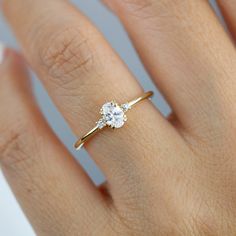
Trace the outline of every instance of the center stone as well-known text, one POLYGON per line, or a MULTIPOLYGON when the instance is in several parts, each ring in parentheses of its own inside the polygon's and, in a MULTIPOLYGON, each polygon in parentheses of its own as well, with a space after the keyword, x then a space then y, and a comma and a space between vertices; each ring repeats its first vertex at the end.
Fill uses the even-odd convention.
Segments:
POLYGON ((102 106, 102 110, 101 111, 104 119, 107 125, 113 128, 119 128, 123 126, 126 120, 126 117, 122 108, 117 104, 113 102, 108 102, 102 106))

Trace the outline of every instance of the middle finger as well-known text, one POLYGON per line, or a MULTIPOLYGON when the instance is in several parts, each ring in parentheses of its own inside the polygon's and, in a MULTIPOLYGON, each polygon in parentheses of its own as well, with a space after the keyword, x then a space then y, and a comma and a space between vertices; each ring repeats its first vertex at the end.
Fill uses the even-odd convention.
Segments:
POLYGON ((169 102, 181 123, 180 128, 194 136, 204 138, 211 132, 216 132, 214 135, 222 134, 222 127, 229 126, 223 114, 232 114, 232 109, 235 99, 235 93, 236 85, 235 81, 236 69, 236 58, 235 49, 231 41, 216 17, 207 0, 180 0, 176 1, 170 0, 104 0, 116 13, 120 18, 130 35, 146 67, 169 102))

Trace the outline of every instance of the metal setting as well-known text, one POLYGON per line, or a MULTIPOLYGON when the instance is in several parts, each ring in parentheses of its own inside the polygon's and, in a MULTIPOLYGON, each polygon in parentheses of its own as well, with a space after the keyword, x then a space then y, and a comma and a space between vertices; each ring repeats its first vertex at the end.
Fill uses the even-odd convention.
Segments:
POLYGON ((126 113, 129 110, 135 105, 140 102, 153 96, 153 92, 152 91, 148 91, 141 96, 129 102, 120 105, 114 101, 108 102, 103 105, 100 111, 101 117, 98 122, 97 122, 95 127, 86 134, 74 144, 74 147, 78 150, 83 146, 85 142, 98 132, 102 130, 103 128, 107 127, 114 128, 112 129, 120 128, 124 125, 127 120, 126 113))

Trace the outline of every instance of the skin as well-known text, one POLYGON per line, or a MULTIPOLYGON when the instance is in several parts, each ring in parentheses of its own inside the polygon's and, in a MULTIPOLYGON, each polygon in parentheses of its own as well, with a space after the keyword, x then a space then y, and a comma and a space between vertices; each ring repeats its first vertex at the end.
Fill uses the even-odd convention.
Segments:
MULTIPOLYGON (((236 95, 236 53, 234 43, 236 39, 236 0, 218 0, 228 26, 230 34, 226 33, 206 0, 106 0, 105 4, 118 16, 128 32, 147 70, 173 110, 171 118, 166 120, 148 99, 129 112, 129 120, 124 128, 114 131, 107 129, 97 135, 84 146, 105 174, 107 181, 102 187, 97 188, 53 133, 38 109, 31 94, 28 75, 21 57, 11 50, 5 51, 5 59, 0 68, 0 161, 2 169, 24 211, 38 235, 108 235, 134 235, 209 236, 236 235, 236 111, 235 107, 236 95)), ((1 7, 6 17, 22 47, 23 56, 38 75, 53 100, 67 121, 74 133, 79 136, 94 126, 101 104, 114 98, 119 102, 132 99, 140 95, 143 90, 121 60, 98 31, 81 12, 65 0, 5 0, 1 7)))

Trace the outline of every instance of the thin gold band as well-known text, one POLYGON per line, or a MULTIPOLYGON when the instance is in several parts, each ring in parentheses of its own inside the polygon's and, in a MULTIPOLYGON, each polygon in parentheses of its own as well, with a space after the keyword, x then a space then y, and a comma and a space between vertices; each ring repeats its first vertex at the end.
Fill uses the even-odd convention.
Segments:
MULTIPOLYGON (((95 127, 86 134, 74 144, 75 149, 77 150, 81 148, 84 144, 89 139, 94 135, 101 130, 97 124, 95 127)), ((153 92, 152 91, 148 91, 141 96, 127 103, 125 104, 127 104, 129 108, 127 110, 131 109, 133 106, 140 102, 153 96, 153 92)))

